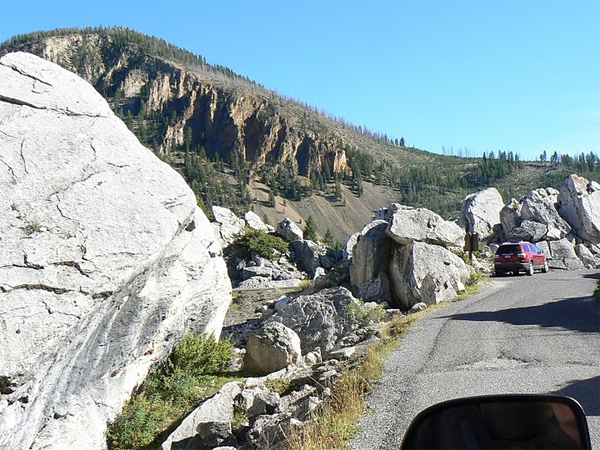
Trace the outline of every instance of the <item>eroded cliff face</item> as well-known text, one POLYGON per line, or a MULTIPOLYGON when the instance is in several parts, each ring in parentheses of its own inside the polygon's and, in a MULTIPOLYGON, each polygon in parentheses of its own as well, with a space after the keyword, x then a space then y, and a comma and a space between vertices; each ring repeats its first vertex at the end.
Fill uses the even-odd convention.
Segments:
POLYGON ((300 107, 240 78, 226 76, 208 66, 186 67, 144 53, 134 45, 120 45, 111 35, 72 34, 48 38, 21 46, 22 50, 31 52, 71 70, 86 79, 103 95, 119 104, 125 116, 130 110, 136 117, 142 108, 146 117, 157 111, 170 118, 159 133, 160 141, 154 144, 161 153, 168 153, 176 146, 184 146, 186 129, 190 128, 194 144, 204 147, 209 155, 217 153, 226 160, 233 151, 247 162, 257 172, 266 166, 277 164, 292 168, 295 173, 307 176, 316 171, 321 172, 326 164, 336 173, 348 170, 343 138, 318 133, 318 124, 304 113, 289 114, 290 109, 300 107))
POLYGON ((165 357, 180 337, 189 332, 214 332, 218 337, 231 297, 231 286, 219 243, 208 220, 196 204, 195 196, 179 175, 142 146, 91 85, 53 64, 26 53, 12 53, 0 59, 0 303, 0 448, 25 449, 102 448, 106 446, 104 432, 154 362, 165 357))

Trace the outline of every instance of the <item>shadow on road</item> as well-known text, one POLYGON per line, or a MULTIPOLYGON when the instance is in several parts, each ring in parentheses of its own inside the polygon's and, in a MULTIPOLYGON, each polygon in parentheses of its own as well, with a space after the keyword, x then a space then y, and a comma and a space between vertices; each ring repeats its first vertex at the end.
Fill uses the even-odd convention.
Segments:
POLYGON ((579 401, 581 405, 582 405, 587 416, 600 416, 600 376, 586 380, 575 380, 563 388, 555 392, 555 394, 564 395, 571 397, 579 401))
POLYGON ((517 325, 537 325, 550 328, 557 327, 580 332, 591 333, 600 331, 600 322, 598 318, 598 309, 593 308, 587 298, 570 298, 536 306, 515 308, 497 311, 464 313, 446 317, 453 320, 482 321, 491 321, 502 322, 517 325))

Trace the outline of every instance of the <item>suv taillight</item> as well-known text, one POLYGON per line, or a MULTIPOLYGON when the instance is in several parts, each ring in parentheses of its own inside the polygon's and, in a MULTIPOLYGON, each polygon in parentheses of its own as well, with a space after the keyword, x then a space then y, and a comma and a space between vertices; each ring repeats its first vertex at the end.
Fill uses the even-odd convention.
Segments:
POLYGON ((515 255, 519 258, 524 259, 526 258, 526 254, 524 253, 518 253, 515 255))

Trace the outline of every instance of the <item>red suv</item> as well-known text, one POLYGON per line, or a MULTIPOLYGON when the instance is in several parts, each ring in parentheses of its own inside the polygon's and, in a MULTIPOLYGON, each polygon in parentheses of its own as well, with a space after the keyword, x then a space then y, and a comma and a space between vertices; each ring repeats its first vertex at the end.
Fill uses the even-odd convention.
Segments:
POLYGON ((522 270, 530 276, 534 274, 534 270, 540 270, 544 273, 548 271, 548 265, 545 253, 533 244, 525 242, 517 243, 504 243, 500 245, 494 257, 494 268, 496 276, 500 276, 510 271, 517 275, 522 270))

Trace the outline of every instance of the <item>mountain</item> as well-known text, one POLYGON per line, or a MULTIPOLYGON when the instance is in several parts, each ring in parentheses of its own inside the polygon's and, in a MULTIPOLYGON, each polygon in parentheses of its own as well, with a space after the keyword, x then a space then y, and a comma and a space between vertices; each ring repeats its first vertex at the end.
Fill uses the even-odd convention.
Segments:
POLYGON ((493 185, 499 189, 505 200, 523 195, 534 187, 549 186, 560 187, 569 172, 577 171, 591 180, 598 179, 600 165, 596 154, 566 158, 551 158, 553 162, 525 162, 509 151, 500 151, 485 158, 466 158, 439 155, 404 146, 404 138, 393 139, 329 116, 299 101, 282 96, 222 66, 210 64, 203 58, 158 39, 124 28, 72 28, 15 36, 0 46, 0 55, 19 50, 32 53, 59 64, 90 82, 145 145, 183 174, 207 212, 213 204, 227 206, 239 213, 251 208, 271 224, 287 216, 300 223, 312 214, 317 223, 320 237, 329 228, 336 240, 343 240, 370 220, 373 213, 393 201, 415 206, 424 206, 436 211, 446 218, 455 218, 465 194, 493 185))

